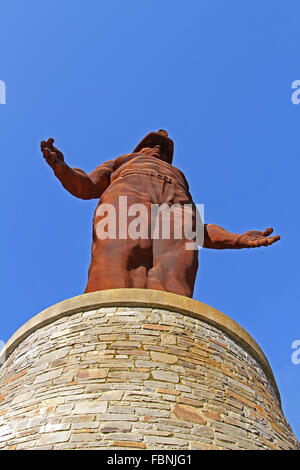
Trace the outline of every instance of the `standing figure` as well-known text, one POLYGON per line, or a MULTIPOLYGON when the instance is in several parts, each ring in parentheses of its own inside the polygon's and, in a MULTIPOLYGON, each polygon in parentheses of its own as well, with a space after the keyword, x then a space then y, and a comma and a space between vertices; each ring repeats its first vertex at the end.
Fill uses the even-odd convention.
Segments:
MULTIPOLYGON (((131 153, 122 155, 112 160, 106 161, 89 174, 79 169, 71 168, 65 163, 63 153, 53 146, 53 138, 41 142, 41 148, 44 158, 64 187, 73 195, 82 199, 99 199, 93 221, 93 241, 86 293, 101 290, 119 288, 144 288, 161 290, 192 297, 198 265, 198 249, 187 249, 187 244, 194 240, 190 234, 194 232, 197 222, 197 210, 190 194, 188 184, 183 173, 172 165, 174 144, 165 130, 149 133, 131 153), (153 205, 178 208, 191 207, 192 231, 185 230, 183 217, 182 220, 182 238, 176 235, 176 211, 169 211, 170 223, 170 237, 164 237, 161 229, 167 212, 161 211, 156 221, 159 236, 153 237, 153 205), (125 214, 120 213, 120 197, 126 197, 126 208, 139 203, 145 209, 140 216, 147 227, 147 234, 137 238, 128 236, 127 229, 133 219, 133 214, 126 214, 126 232, 121 225, 125 214), (99 235, 99 225, 105 216, 100 209, 105 204, 114 207, 117 215, 115 232, 117 236, 113 239, 99 235)), ((273 230, 269 228, 263 231, 249 231, 244 234, 231 233, 217 225, 205 224, 203 228, 203 247, 217 249, 231 249, 250 248, 270 245, 280 239, 279 235, 270 237, 273 230)))

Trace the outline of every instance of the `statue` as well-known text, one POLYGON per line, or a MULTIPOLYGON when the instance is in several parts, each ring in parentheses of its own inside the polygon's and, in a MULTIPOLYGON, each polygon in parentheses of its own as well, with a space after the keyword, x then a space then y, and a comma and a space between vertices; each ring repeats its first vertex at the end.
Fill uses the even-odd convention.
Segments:
MULTIPOLYGON (((182 172, 172 165, 174 144, 165 130, 148 133, 131 153, 122 155, 112 160, 106 161, 89 174, 77 168, 71 168, 65 163, 63 153, 53 146, 54 138, 41 142, 41 148, 44 158, 66 190, 76 197, 83 199, 99 199, 93 222, 93 238, 88 280, 85 293, 101 290, 117 288, 144 288, 161 290, 192 297, 198 265, 198 249, 186 249, 186 243, 192 240, 190 235, 185 233, 181 238, 175 236, 175 228, 171 229, 170 236, 164 238, 158 230, 158 237, 154 237, 149 221, 153 219, 151 207, 161 205, 191 208, 190 213, 194 229, 198 213, 189 191, 189 186, 182 172), (141 212, 140 222, 146 221, 148 231, 140 237, 129 237, 127 232, 112 239, 99 234, 99 227, 104 216, 100 208, 113 206, 117 209, 116 228, 115 233, 120 232, 123 217, 118 206, 122 196, 126 201, 127 207, 134 204, 147 209, 141 212)), ((263 231, 249 231, 243 234, 231 233, 215 224, 203 224, 203 247, 213 249, 236 249, 268 246, 279 240, 280 236, 270 236, 274 229, 268 228, 263 231)), ((171 223, 175 221, 176 211, 170 213, 171 223)), ((158 227, 167 218, 162 214, 158 227)))

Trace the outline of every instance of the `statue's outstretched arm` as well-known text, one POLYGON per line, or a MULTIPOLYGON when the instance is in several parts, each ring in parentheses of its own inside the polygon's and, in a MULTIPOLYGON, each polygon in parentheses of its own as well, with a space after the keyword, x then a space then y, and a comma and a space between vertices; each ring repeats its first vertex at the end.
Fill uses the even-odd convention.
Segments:
POLYGON ((273 231, 273 228, 268 228, 263 231, 249 231, 243 234, 230 233, 223 228, 213 224, 206 224, 204 227, 204 248, 221 249, 231 249, 252 248, 264 246, 268 246, 281 239, 280 236, 275 236, 269 237, 273 231))
POLYGON ((51 138, 46 141, 41 141, 41 148, 43 156, 53 171, 64 187, 66 189, 73 195, 82 199, 88 199, 99 198, 104 191, 109 186, 111 173, 114 171, 114 160, 106 162, 88 175, 82 170, 75 168, 71 168, 65 163, 63 153, 53 146, 54 140, 51 138))

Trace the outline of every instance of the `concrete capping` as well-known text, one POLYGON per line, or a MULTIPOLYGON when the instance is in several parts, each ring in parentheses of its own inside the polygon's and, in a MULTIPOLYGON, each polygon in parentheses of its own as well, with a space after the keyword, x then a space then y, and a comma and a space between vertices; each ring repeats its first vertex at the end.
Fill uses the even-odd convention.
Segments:
POLYGON ((0 352, 0 365, 4 362, 19 344, 33 332, 63 317, 72 315, 76 313, 107 307, 145 307, 172 311, 198 319, 219 329, 224 332, 232 339, 246 350, 260 365, 271 383, 278 400, 281 407, 281 401, 279 391, 272 370, 266 357, 261 349, 251 336, 237 323, 226 315, 215 309, 199 301, 183 296, 163 291, 147 289, 123 288, 119 289, 104 290, 80 295, 60 302, 44 310, 33 317, 18 329, 7 342, 0 352))

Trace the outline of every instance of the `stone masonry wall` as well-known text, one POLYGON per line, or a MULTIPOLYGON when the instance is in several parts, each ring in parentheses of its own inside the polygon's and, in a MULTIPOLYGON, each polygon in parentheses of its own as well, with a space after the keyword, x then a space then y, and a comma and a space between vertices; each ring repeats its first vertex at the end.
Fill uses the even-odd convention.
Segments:
POLYGON ((0 370, 0 449, 238 449, 296 449, 298 443, 281 410, 271 384, 258 362, 246 351, 219 329, 197 319, 171 311, 140 307, 111 307, 77 313, 64 317, 34 331, 14 349, 0 370))

